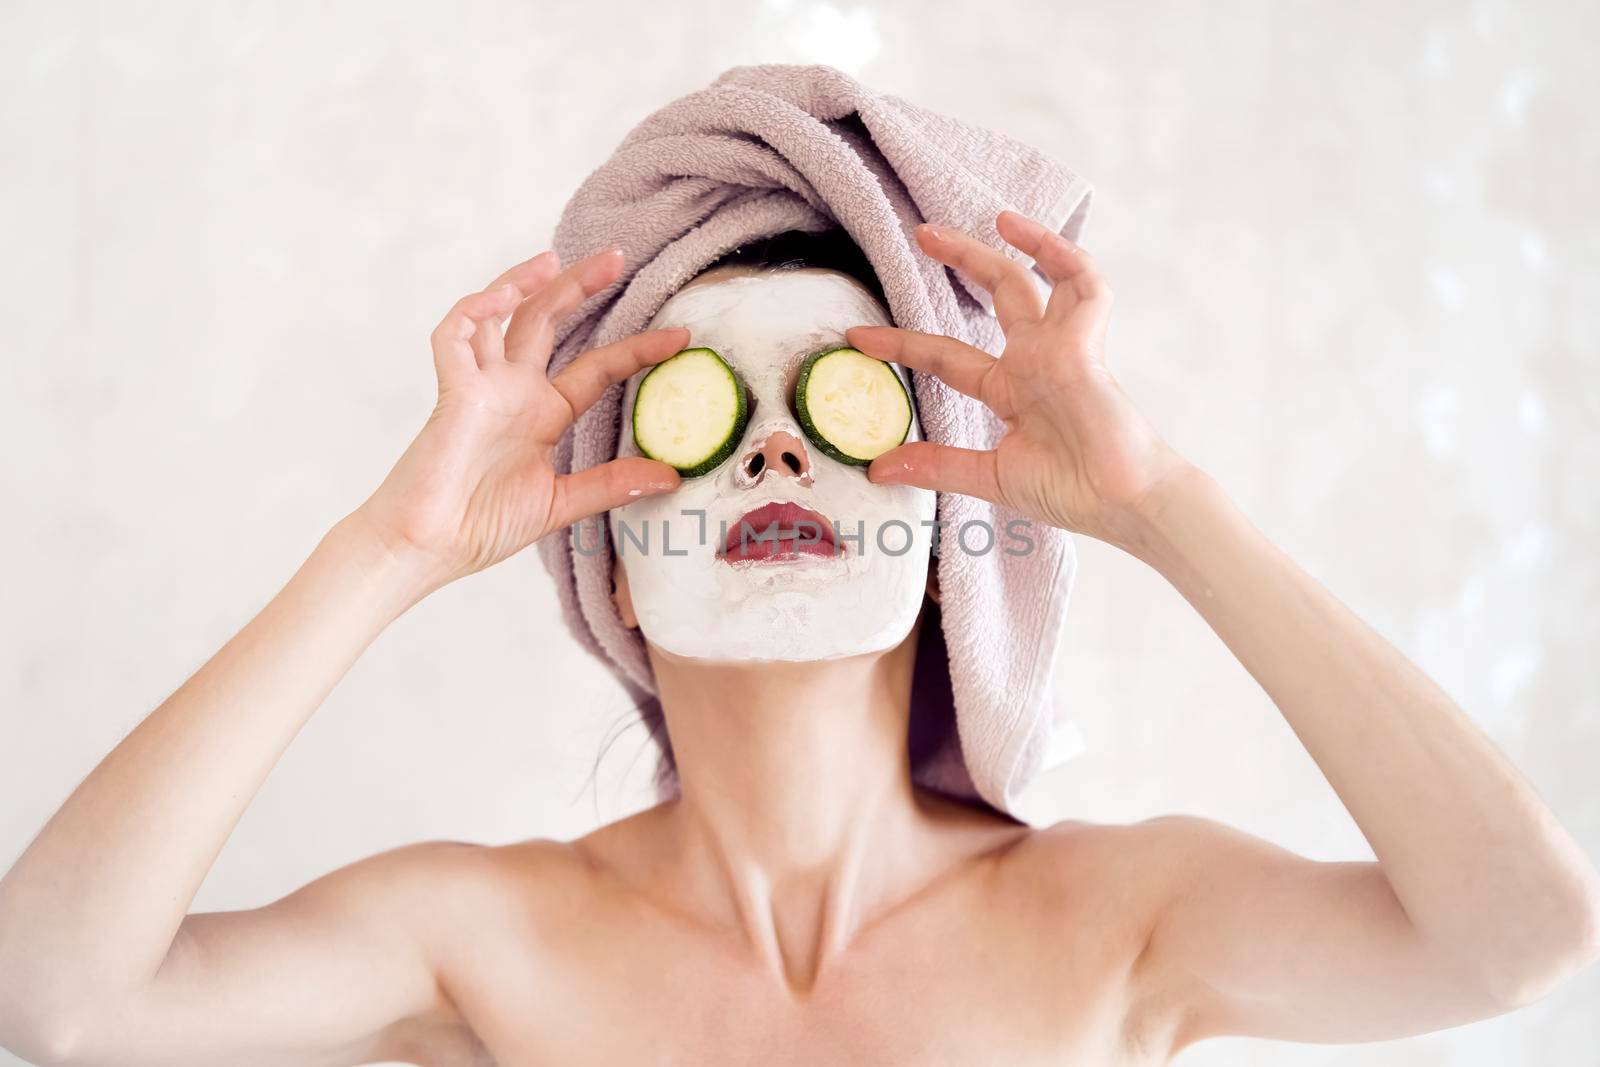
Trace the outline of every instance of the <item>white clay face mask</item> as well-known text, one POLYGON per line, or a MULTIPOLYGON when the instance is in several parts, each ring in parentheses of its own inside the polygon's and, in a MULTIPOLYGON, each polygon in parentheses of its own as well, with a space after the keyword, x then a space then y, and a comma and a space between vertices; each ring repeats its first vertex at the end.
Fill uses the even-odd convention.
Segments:
MULTIPOLYGON (((648 327, 685 326, 691 331, 689 346, 709 348, 724 359, 748 393, 749 416, 738 444, 716 468, 684 479, 676 491, 639 500, 609 513, 611 541, 624 569, 634 610, 646 641, 674 656, 715 661, 818 660, 881 651, 896 645, 910 632, 926 592, 936 495, 918 487, 874 485, 863 468, 828 457, 803 431, 795 410, 794 386, 801 364, 814 352, 844 346, 844 329, 857 324, 892 324, 880 304, 852 278, 835 272, 805 269, 774 272, 723 272, 678 292, 663 305, 648 327)), ((640 455, 632 430, 634 404, 645 370, 627 382, 617 455, 640 455)), ((919 440, 920 428, 913 417, 906 440, 919 440)))

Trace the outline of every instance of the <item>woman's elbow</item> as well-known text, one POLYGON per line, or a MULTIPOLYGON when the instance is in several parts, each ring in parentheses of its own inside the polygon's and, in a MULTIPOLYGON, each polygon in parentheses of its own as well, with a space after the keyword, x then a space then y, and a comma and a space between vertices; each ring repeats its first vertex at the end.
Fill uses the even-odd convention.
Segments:
POLYGON ((83 999, 49 995, 46 991, 55 984, 36 969, 0 961, 0 1049, 11 1052, 28 1063, 55 1067, 83 1062, 86 1017, 77 1009, 83 1005, 83 999))
POLYGON ((1586 969, 1600 959, 1600 879, 1588 877, 1572 905, 1558 914, 1547 913, 1542 916, 1540 935, 1515 962, 1491 965, 1488 970, 1488 983, 1495 1001, 1507 1011, 1523 1007, 1543 998, 1557 987, 1586 969))
POLYGON ((10 1052, 26 1062, 41 1067, 66 1067, 83 1062, 80 1058, 81 1045, 78 1028, 58 1020, 40 1019, 13 1020, 8 1018, 0 1028, 0 1048, 10 1052))

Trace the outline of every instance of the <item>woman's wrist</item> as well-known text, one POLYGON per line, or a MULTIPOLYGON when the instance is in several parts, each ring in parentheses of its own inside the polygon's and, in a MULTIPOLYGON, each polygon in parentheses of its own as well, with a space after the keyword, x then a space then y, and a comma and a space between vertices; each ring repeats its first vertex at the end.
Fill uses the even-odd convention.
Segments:
POLYGON ((1185 461, 1159 480, 1115 526, 1116 545, 1162 573, 1174 556, 1183 535, 1183 516, 1190 509, 1207 504, 1222 489, 1209 474, 1200 467, 1185 461))
POLYGON ((358 508, 342 518, 326 534, 316 551, 333 555, 347 562, 361 574, 363 586, 376 603, 391 606, 395 618, 450 580, 438 560, 415 546, 389 535, 358 508))

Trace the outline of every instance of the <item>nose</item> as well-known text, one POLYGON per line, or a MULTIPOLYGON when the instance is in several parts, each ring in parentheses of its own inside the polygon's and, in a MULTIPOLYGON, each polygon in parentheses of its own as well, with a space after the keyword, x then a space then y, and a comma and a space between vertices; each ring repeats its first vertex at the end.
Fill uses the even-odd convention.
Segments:
POLYGON ((758 482, 769 469, 777 477, 792 476, 804 482, 810 480, 809 456, 803 442, 795 435, 783 430, 773 430, 759 446, 747 452, 741 462, 741 468, 752 484, 758 482))

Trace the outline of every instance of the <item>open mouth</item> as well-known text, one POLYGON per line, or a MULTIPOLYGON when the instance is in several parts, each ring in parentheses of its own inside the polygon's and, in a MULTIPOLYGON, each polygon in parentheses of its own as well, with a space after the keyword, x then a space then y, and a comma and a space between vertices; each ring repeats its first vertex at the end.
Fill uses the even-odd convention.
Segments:
POLYGON ((805 556, 843 556, 843 548, 837 542, 833 524, 818 512, 791 502, 773 502, 761 506, 747 513, 729 528, 719 557, 731 562, 792 560, 805 556))

